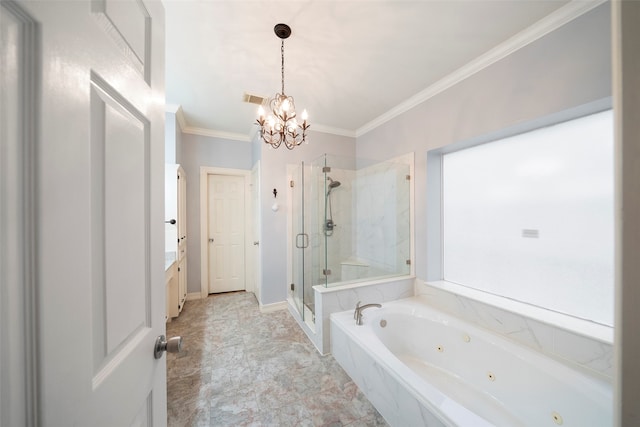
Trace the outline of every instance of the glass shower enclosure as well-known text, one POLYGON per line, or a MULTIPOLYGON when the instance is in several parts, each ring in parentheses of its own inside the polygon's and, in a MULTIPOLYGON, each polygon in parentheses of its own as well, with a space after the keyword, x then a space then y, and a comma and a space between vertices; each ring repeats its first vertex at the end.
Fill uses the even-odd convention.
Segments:
POLYGON ((413 157, 408 155, 387 162, 375 162, 362 159, 326 155, 295 167, 290 184, 291 216, 291 291, 295 306, 305 322, 313 324, 315 315, 314 285, 329 287, 393 276, 407 275, 411 273, 410 173, 413 157))

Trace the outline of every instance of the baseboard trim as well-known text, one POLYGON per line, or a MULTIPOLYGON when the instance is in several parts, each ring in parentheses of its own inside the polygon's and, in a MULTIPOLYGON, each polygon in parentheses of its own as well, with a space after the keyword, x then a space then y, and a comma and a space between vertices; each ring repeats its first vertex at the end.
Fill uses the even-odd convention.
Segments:
POLYGON ((195 292, 191 293, 187 293, 186 297, 186 301, 197 300, 202 299, 202 297, 201 292, 195 292))
POLYGON ((276 303, 270 304, 265 305, 261 304, 259 306, 261 312, 264 313, 268 313, 285 309, 287 309, 287 302, 285 301, 284 301, 276 303))

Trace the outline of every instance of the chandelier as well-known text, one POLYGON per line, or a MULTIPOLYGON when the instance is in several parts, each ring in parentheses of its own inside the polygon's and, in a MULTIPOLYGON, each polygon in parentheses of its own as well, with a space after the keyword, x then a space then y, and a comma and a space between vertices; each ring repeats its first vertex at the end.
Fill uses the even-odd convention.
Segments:
POLYGON ((307 122, 308 116, 306 110, 301 113, 302 124, 298 124, 296 111, 293 97, 286 95, 284 89, 284 40, 290 36, 291 30, 288 25, 280 23, 274 27, 274 31, 277 37, 281 38, 281 78, 282 90, 269 100, 270 114, 265 117, 265 109, 261 106, 259 107, 257 123, 260 127, 260 136, 265 143, 270 144, 273 148, 277 148, 283 143, 290 150, 299 145, 306 140, 306 131, 310 126, 307 122))

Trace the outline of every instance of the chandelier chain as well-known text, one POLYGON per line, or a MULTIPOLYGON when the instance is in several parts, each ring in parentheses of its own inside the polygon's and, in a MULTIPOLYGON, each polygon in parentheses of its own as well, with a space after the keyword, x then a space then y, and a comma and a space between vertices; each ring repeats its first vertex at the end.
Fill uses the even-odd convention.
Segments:
POLYGON ((280 93, 284 94, 285 93, 284 90, 284 40, 282 40, 281 43, 281 78, 282 92, 280 93))

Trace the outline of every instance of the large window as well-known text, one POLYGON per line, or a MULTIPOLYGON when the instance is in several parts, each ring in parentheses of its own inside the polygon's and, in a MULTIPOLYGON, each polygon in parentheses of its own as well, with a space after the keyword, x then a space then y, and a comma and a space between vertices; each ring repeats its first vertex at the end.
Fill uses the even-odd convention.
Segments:
POLYGON ((445 280, 607 325, 613 325, 614 274, 613 119, 610 110, 563 123, 443 155, 442 161, 443 275, 445 280))

